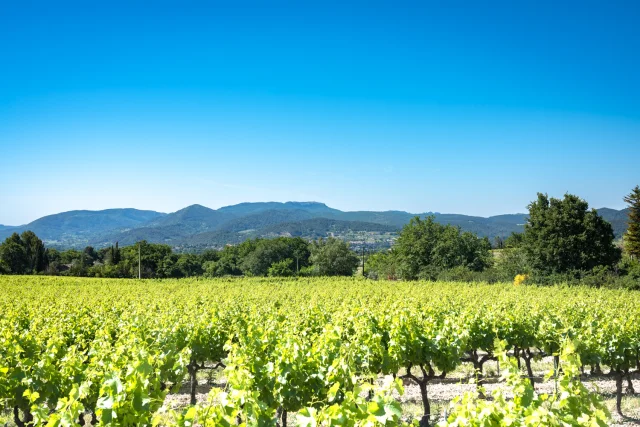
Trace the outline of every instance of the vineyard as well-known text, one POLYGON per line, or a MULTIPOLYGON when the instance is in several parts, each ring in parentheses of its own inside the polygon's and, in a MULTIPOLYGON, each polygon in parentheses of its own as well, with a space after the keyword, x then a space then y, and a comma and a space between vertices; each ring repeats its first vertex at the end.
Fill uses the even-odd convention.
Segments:
POLYGON ((366 426, 434 425, 447 426, 609 425, 611 415, 597 393, 590 393, 581 381, 595 376, 608 378, 615 383, 616 412, 622 412, 622 397, 634 393, 633 382, 640 368, 640 296, 637 292, 583 288, 412 282, 375 282, 352 278, 171 280, 147 281, 42 277, 0 276, 0 410, 9 425, 76 426, 80 425, 129 426, 137 425, 366 426), (471 372, 472 389, 451 402, 444 415, 431 409, 430 388, 445 383, 464 366, 471 372), (420 415, 407 414, 400 400, 406 387, 419 390, 420 415), (202 400, 196 397, 205 371, 221 379, 202 400), (543 359, 553 361, 545 379, 534 373, 534 364, 543 359), (167 407, 167 399, 181 392, 188 395, 186 404, 178 408, 167 407), (539 391, 542 382, 554 384, 550 393, 539 391), (488 365, 497 367, 499 374, 488 373, 488 365))

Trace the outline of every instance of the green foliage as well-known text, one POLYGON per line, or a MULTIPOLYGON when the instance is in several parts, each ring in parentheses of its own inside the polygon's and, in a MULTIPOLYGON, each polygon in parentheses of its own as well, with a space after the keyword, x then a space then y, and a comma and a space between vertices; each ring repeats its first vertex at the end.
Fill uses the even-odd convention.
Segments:
POLYGON ((636 186, 629 195, 624 198, 624 201, 629 204, 628 223, 628 227, 624 236, 625 248, 628 254, 636 258, 640 259, 640 186, 636 186))
MULTIPOLYGON (((581 363, 574 345, 569 342, 564 345, 560 358, 563 372, 557 380, 557 392, 551 395, 537 394, 528 379, 522 377, 516 361, 508 357, 505 350, 506 343, 500 343, 496 346, 506 385, 513 393, 513 399, 508 399, 504 390, 497 388, 492 394, 491 401, 480 397, 478 392, 466 394, 453 400, 450 406, 450 413, 446 420, 439 423, 438 427, 464 427, 499 426, 504 425, 524 427, 545 426, 579 426, 607 427, 610 413, 596 395, 590 393, 579 380, 581 363)), ((550 372, 548 378, 552 377, 554 373, 550 372)))
POLYGON ((406 426, 395 392, 402 393, 400 381, 390 381, 390 374, 402 375, 405 380, 419 381, 421 393, 435 377, 443 377, 469 359, 469 354, 535 351, 558 354, 565 347, 557 393, 549 396, 539 395, 520 377, 514 360, 502 358, 501 364, 516 398, 508 401, 497 394, 493 401, 479 401, 474 393, 463 398, 464 405, 452 407, 450 422, 459 422, 468 413, 489 425, 489 414, 519 426, 536 420, 542 425, 598 425, 608 415, 576 379, 580 361, 609 367, 619 374, 634 373, 638 355, 639 294, 622 290, 450 283, 375 282, 349 278, 256 278, 201 280, 195 279, 139 281, 124 280, 2 276, 0 286, 0 405, 32 415, 37 424, 77 426, 78 415, 86 411, 96 412, 100 425, 256 425, 275 426, 289 413, 301 425, 406 426), (213 391, 208 401, 177 412, 159 412, 167 393, 177 389, 194 366, 225 362, 226 389, 213 391), (387 375, 385 387, 367 385, 367 381, 387 375), (581 337, 573 349, 567 344, 567 337, 581 337))
POLYGON ((267 276, 271 277, 289 277, 295 275, 294 266, 294 261, 291 259, 287 259, 275 262, 269 267, 267 276))
POLYGON ((376 253, 369 256, 366 262, 366 274, 368 278, 375 279, 386 279, 390 280, 399 278, 397 270, 398 262, 396 256, 396 252, 392 250, 389 251, 376 253))
POLYGON ((517 233, 515 232, 505 239, 504 243, 504 247, 507 248, 517 248, 521 246, 523 242, 524 237, 524 233, 517 233))
POLYGON ((492 264, 491 245, 487 239, 480 239, 474 234, 467 232, 461 232, 460 228, 440 224, 431 216, 423 220, 418 217, 413 218, 410 223, 403 228, 394 248, 398 262, 397 272, 400 277, 406 279, 435 279, 440 271, 462 266, 474 271, 481 271, 492 264))
POLYGON ((349 244, 338 239, 330 238, 328 239, 320 239, 311 243, 310 249, 311 255, 310 259, 318 275, 323 276, 352 276, 354 273, 359 263, 359 259, 355 253, 349 249, 349 244))
POLYGON ((11 237, 7 238, 4 243, 0 247, 0 265, 2 265, 2 269, 8 273, 13 274, 24 274, 27 270, 28 260, 26 251, 17 233, 14 233, 11 237))
POLYGON ((242 266, 243 271, 255 276, 266 276, 273 265, 286 260, 297 260, 299 267, 304 267, 309 265, 309 261, 310 253, 307 242, 300 238, 293 238, 282 237, 273 239, 259 239, 255 241, 255 248, 243 259, 242 266))
POLYGON ((613 266, 620 258, 620 251, 614 244, 614 235, 611 225, 599 216, 595 210, 589 210, 587 202, 567 193, 562 200, 549 197, 543 194, 538 194, 538 199, 529 205, 529 218, 525 226, 522 246, 526 253, 529 263, 533 270, 548 273, 564 273, 577 270, 589 271, 598 266, 613 266))
POLYGON ((47 253, 43 243, 32 231, 26 231, 19 235, 15 232, 0 245, 0 271, 12 274, 36 274, 42 272, 47 268, 48 262, 47 253))

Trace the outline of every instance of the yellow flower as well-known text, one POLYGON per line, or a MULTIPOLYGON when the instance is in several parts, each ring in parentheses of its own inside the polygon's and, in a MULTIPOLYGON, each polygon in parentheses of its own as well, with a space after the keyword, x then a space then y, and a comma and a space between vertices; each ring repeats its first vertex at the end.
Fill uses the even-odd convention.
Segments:
POLYGON ((528 275, 522 274, 518 274, 514 279, 514 285, 517 286, 521 285, 524 281, 528 279, 528 275))

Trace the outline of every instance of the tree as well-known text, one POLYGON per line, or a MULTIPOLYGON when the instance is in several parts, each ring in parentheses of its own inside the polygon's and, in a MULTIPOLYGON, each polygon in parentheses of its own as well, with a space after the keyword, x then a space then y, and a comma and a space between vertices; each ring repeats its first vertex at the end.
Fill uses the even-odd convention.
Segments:
POLYGON ((386 252, 378 252, 370 255, 367 261, 367 277, 369 278, 378 280, 383 279, 387 279, 391 280, 397 278, 397 257, 393 249, 386 252))
POLYGON ((620 258, 621 252, 614 244, 614 235, 612 226, 599 215, 595 209, 589 210, 587 202, 574 195, 566 194, 563 199, 550 198, 545 194, 538 193, 538 199, 529 205, 529 218, 525 226, 522 247, 533 270, 545 273, 563 273, 575 271, 589 271, 598 266, 613 266, 620 258))
POLYGON ((268 271, 268 277, 289 277, 295 275, 294 268, 294 261, 291 259, 284 259, 286 260, 279 261, 272 264, 268 271))
POLYGON ((1 246, 0 244, 0 264, 2 264, 2 270, 3 270, 11 274, 25 274, 29 265, 29 260, 21 239, 17 233, 13 233, 10 237, 9 236, 1 246))
POLYGON ((25 251, 27 263, 25 272, 34 274, 45 270, 47 265, 46 252, 43 242, 31 231, 24 231, 20 238, 22 245, 25 251))
POLYGON ((416 217, 403 227, 394 249, 396 253, 398 262, 397 268, 399 276, 405 279, 414 280, 420 278, 435 279, 440 271, 458 267, 464 267, 474 271, 481 271, 492 264, 491 243, 486 238, 480 239, 475 234, 468 232, 461 232, 460 228, 449 225, 443 225, 436 222, 432 215, 423 220, 416 217))
POLYGON ((640 186, 636 186, 629 195, 625 196, 624 201, 629 204, 628 227, 624 237, 625 243, 625 249, 633 258, 640 258, 640 186))
POLYGON ((179 277, 192 277, 202 275, 204 271, 200 259, 197 255, 193 254, 181 254, 178 258, 175 264, 177 269, 179 270, 179 277))
POLYGON ((504 247, 509 248, 516 248, 521 246, 523 241, 523 233, 512 232, 510 236, 507 237, 504 242, 504 247))
POLYGON ((83 252, 83 257, 84 265, 88 267, 92 266, 96 260, 97 261, 99 259, 99 255, 92 246, 86 246, 83 252))
MULTIPOLYGON (((245 274, 256 276, 267 276, 270 268, 275 264, 287 259, 294 260, 300 268, 307 266, 309 262, 309 251, 307 242, 300 238, 281 237, 273 239, 255 239, 255 248, 246 255, 242 261, 242 268, 245 274)), ((293 271, 297 270, 294 263, 293 271)))
POLYGON ((354 252, 350 250, 348 243, 342 241, 334 238, 322 239, 312 242, 310 249, 311 251, 311 261, 318 274, 322 276, 349 276, 353 275, 359 263, 359 258, 354 252))

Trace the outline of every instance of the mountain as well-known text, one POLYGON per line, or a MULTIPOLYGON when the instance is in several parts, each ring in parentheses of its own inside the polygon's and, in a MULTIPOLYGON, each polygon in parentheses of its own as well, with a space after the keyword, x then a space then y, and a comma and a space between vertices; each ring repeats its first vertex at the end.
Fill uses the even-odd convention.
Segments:
POLYGON ((329 234, 362 233, 395 233, 399 230, 394 226, 375 223, 356 221, 346 221, 324 218, 314 218, 296 222, 290 222, 273 225, 265 228, 260 231, 262 237, 276 236, 281 235, 296 237, 309 237, 313 238, 328 237, 329 234))
POLYGON ((226 232, 245 232, 260 229, 277 224, 299 221, 316 217, 313 212, 300 209, 287 209, 283 210, 273 209, 269 209, 234 219, 221 226, 219 230, 226 232))
POLYGON ((335 213, 339 214, 343 212, 336 209, 330 208, 325 203, 313 202, 287 202, 283 203, 279 202, 262 202, 252 203, 246 202, 230 206, 222 207, 218 211, 232 214, 236 216, 243 216, 260 213, 260 212, 278 210, 293 210, 304 211, 315 214, 329 215, 335 213))
POLYGON ((171 243, 192 235, 215 229, 234 218, 234 214, 211 209, 198 204, 194 204, 173 213, 167 214, 144 223, 133 229, 127 230, 114 230, 109 233, 103 233, 93 237, 90 243, 98 247, 109 245, 118 242, 122 245, 129 245, 141 240, 145 240, 156 243, 171 243))
POLYGON ((225 227, 221 230, 208 232, 195 235, 176 243, 176 246, 186 249, 199 249, 211 247, 221 247, 227 244, 239 243, 250 238, 270 238, 283 236, 292 237, 302 237, 308 239, 324 238, 336 235, 347 237, 362 238, 362 233, 371 233, 382 234, 395 233, 399 230, 394 226, 356 221, 346 221, 324 218, 312 218, 299 221, 277 223, 260 228, 238 231, 225 227))
POLYGON ((233 213, 210 209, 201 205, 195 204, 147 223, 143 227, 165 227, 178 226, 184 229, 184 234, 194 234, 216 228, 236 217, 233 213))
POLYGON ((33 231, 50 246, 69 247, 77 247, 85 245, 97 235, 108 231, 119 230, 126 230, 136 228, 150 221, 166 215, 160 212, 132 209, 108 209, 99 211, 79 210, 50 215, 43 217, 23 226, 13 227, 6 227, 0 230, 0 239, 4 239, 14 232, 20 233, 27 230, 33 231))
POLYGON ((413 214, 401 211, 385 211, 381 212, 365 211, 359 211, 347 212, 337 211, 328 217, 348 221, 354 221, 376 223, 393 226, 400 228, 407 223, 414 217, 417 215, 424 216, 424 214, 413 214))
MULTIPOLYGON (((87 245, 102 247, 118 242, 123 246, 142 240, 158 243, 164 243, 186 250, 208 247, 218 247, 239 242, 248 238, 289 235, 312 239, 332 235, 346 240, 355 241, 362 238, 362 233, 367 233, 367 240, 389 245, 399 230, 415 216, 433 215, 437 222, 450 224, 492 239, 497 236, 506 237, 513 232, 521 232, 527 219, 527 214, 509 214, 483 217, 433 212, 414 214, 402 211, 341 211, 318 202, 265 202, 261 203, 242 203, 213 210, 201 205, 192 205, 170 214, 132 209, 111 209, 100 211, 72 211, 44 217, 23 226, 12 226, 0 225, 0 238, 4 239, 12 233, 31 229, 50 246, 61 248, 81 248, 87 245)), ((603 208, 597 211, 612 224, 617 238, 625 232, 628 211, 603 208)))
POLYGON ((615 234, 618 238, 622 236, 627 229, 627 225, 629 210, 628 208, 622 210, 618 210, 607 208, 602 208, 597 210, 599 214, 606 220, 611 223, 615 234))

